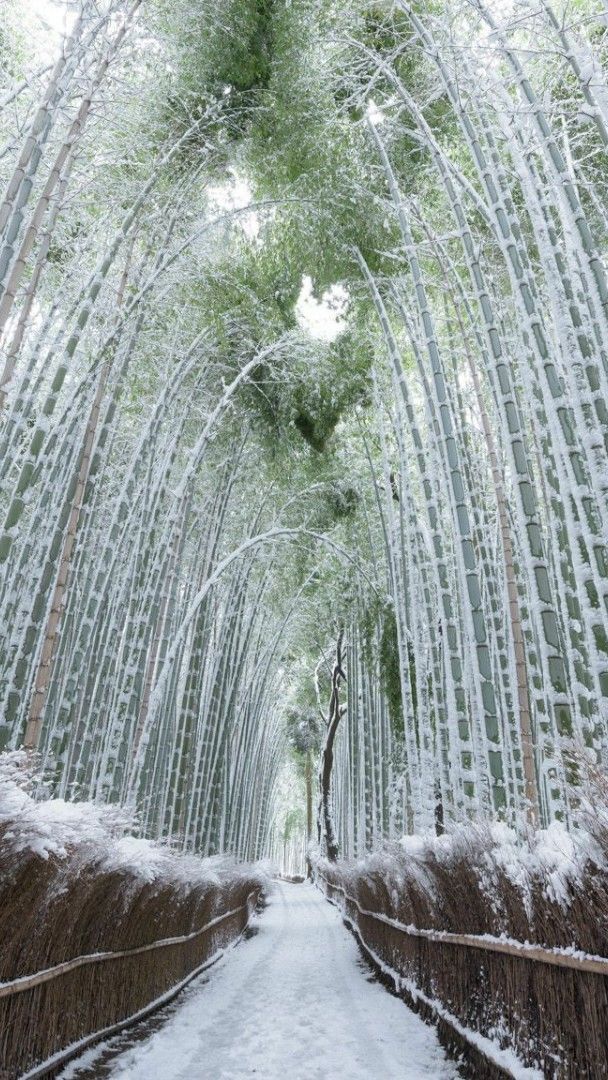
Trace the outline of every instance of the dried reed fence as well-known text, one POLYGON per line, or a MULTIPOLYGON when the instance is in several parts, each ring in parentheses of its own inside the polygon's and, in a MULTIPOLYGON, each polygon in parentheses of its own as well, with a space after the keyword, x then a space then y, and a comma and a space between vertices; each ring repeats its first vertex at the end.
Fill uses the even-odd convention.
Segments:
POLYGON ((491 848, 479 832, 468 847, 443 860, 429 849, 415 858, 397 848, 362 863, 317 866, 317 882, 339 908, 382 975, 421 1014, 436 1023, 445 1046, 468 1062, 471 1076, 488 1078, 509 1076, 510 1054, 542 1076, 563 1080, 608 1077, 608 926, 608 874, 601 859, 588 858, 579 881, 545 880, 532 871, 527 881, 514 883, 492 858, 491 848))
POLYGON ((0 835, 0 1080, 12 1080, 25 1074, 52 1075, 54 1069, 38 1073, 37 1067, 69 1046, 132 1017, 179 985, 242 933, 264 889, 263 880, 253 868, 238 868, 225 863, 194 876, 191 882, 184 876, 143 875, 130 867, 107 868, 98 850, 79 845, 67 853, 42 857, 33 850, 16 851, 9 839, 12 830, 4 826, 0 835))

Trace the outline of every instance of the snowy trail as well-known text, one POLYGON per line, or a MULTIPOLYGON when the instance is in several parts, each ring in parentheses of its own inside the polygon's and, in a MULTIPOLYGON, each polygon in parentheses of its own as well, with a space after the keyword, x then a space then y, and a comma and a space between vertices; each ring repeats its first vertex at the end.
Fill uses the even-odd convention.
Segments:
POLYGON ((268 908, 257 924, 258 934, 226 955, 205 984, 192 990, 164 1027, 114 1060, 110 1075, 121 1080, 240 1080, 254 1076, 260 1080, 447 1080, 457 1075, 456 1067, 446 1059, 433 1030, 376 982, 369 982, 355 942, 343 925, 337 911, 310 885, 278 885, 268 908))

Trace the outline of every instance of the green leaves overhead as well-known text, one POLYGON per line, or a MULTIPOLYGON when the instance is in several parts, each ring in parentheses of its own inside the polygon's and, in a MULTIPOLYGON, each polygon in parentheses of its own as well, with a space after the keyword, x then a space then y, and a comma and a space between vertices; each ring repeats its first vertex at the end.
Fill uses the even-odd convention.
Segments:
POLYGON ((36 70, 11 2, 0 28, 1 67, 0 321, 5 327, 0 419, 3 580, 0 586, 0 624, 10 627, 10 644, 0 662, 0 712, 6 736, 16 746, 32 713, 63 792, 76 782, 107 798, 145 797, 145 826, 207 850, 257 851, 265 836, 281 753, 314 744, 319 701, 325 701, 324 664, 339 626, 345 633, 348 712, 336 758, 343 848, 355 851, 390 833, 434 827, 437 798, 446 820, 534 812, 547 821, 576 813, 563 757, 570 737, 601 758, 608 744, 607 535, 608 304, 605 37, 584 0, 569 10, 575 26, 547 7, 484 11, 483 0, 394 0, 146 0, 130 23, 131 0, 83 0, 83 23, 53 73, 36 70))

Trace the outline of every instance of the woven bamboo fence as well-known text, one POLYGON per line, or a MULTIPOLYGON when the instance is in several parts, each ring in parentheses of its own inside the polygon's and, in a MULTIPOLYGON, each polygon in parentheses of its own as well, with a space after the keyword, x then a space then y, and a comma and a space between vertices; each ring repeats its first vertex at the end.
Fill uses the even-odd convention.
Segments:
POLYGON ((347 883, 340 880, 340 867, 332 868, 327 874, 317 871, 317 880, 328 898, 338 906, 378 970, 417 1011, 438 1024, 443 1043, 455 1054, 466 1057, 473 1075, 490 1078, 512 1075, 498 1060, 487 1057, 471 1032, 487 1037, 497 1046, 514 1050, 521 1062, 556 1080, 608 1077, 608 958, 582 955, 567 949, 549 948, 484 936, 413 927, 392 917, 389 895, 371 887, 363 874, 358 882, 350 872, 347 883))
POLYGON ((221 870, 211 878, 196 880, 145 880, 126 870, 107 870, 78 850, 66 859, 41 859, 29 852, 3 855, 0 868, 0 1080, 56 1075, 70 1050, 79 1051, 99 1036, 103 1037, 163 1003, 242 934, 263 892, 263 882, 255 872, 240 868, 221 870))

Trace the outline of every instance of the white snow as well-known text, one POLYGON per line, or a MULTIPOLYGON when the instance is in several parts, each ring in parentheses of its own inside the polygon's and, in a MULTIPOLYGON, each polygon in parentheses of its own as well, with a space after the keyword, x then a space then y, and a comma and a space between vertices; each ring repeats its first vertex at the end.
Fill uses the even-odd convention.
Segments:
POLYGON ((0 754, 0 826, 4 856, 30 852, 46 861, 51 857, 66 863, 66 875, 77 873, 75 866, 69 866, 70 859, 95 865, 100 872, 117 870, 149 883, 164 882, 178 888, 191 889, 202 883, 217 885, 228 878, 253 877, 266 887, 271 868, 263 863, 241 865, 228 855, 203 858, 174 850, 166 844, 129 834, 138 827, 136 818, 121 807, 89 801, 70 802, 60 798, 34 798, 30 792, 37 776, 23 750, 0 754))
POLYGON ((540 1070, 523 1065, 512 1048, 502 1048, 495 1042, 474 1029, 466 1026, 437 999, 428 996, 411 980, 401 976, 383 961, 381 957, 366 945, 368 951, 381 971, 391 979, 396 987, 406 989, 412 998, 429 1006, 435 1014, 446 1019, 450 1026, 462 1035, 467 1042, 477 1047, 489 1061, 493 1062, 516 1080, 543 1080, 543 1075, 540 1070))
MULTIPOLYGON (((353 938, 344 927, 337 911, 310 885, 277 885, 268 909, 257 922, 257 935, 225 956, 204 983, 186 992, 184 1003, 160 1030, 115 1059, 110 1075, 121 1080, 240 1080, 254 1076, 263 1080, 446 1080, 457 1076, 456 1066, 446 1059, 434 1030, 377 982, 371 982, 353 938)), ((78 1069, 72 1065, 68 1074, 78 1077, 78 1069)))
POLYGON ((3 829, 3 845, 7 853, 31 851, 46 860, 52 855, 61 859, 66 858, 69 847, 85 843, 104 852, 108 851, 130 824, 126 815, 115 807, 106 807, 90 802, 68 802, 62 799, 34 799, 29 791, 34 780, 25 752, 18 751, 0 755, 0 825, 3 829))
MULTIPOLYGON (((604 861, 601 849, 594 839, 591 816, 588 812, 586 821, 581 817, 581 826, 573 834, 560 822, 554 822, 544 829, 538 829, 522 837, 503 823, 457 826, 439 837, 429 833, 403 837, 398 844, 408 857, 406 873, 432 896, 434 889, 432 867, 435 860, 447 869, 461 860, 476 867, 479 873, 483 872, 480 884, 492 902, 495 898, 495 879, 497 871, 502 871, 519 891, 525 904, 530 904, 533 887, 540 886, 550 900, 567 907, 590 862, 602 866, 604 861)), ((397 867, 391 853, 380 852, 357 862, 353 867, 355 874, 363 870, 385 871, 387 879, 394 879, 404 872, 397 867)))

